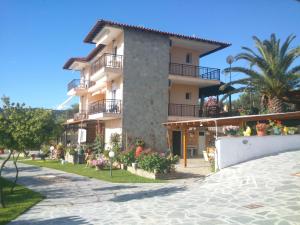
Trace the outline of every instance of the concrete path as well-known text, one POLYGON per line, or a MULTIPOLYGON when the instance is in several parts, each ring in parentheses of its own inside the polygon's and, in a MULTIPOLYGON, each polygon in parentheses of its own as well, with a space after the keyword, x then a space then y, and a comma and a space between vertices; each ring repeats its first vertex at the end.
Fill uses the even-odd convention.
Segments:
MULTIPOLYGON (((300 176, 294 175, 300 172, 300 151, 294 151, 250 161, 221 171, 209 177, 205 181, 193 179, 185 183, 147 184, 113 184, 66 173, 55 170, 22 165, 20 183, 44 194, 48 197, 11 223, 11 225, 21 225, 31 224, 35 225, 68 224, 72 225, 83 224, 120 224, 124 225, 145 224, 185 224, 189 225, 198 224, 204 225, 233 224, 263 224, 277 225, 300 224, 300 176)), ((13 174, 8 167, 7 176, 12 176, 13 174)))

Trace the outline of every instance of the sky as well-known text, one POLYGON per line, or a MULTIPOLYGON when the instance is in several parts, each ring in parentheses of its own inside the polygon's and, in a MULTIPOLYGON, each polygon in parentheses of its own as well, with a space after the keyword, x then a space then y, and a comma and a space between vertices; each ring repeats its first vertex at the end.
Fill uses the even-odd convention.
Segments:
MULTIPOLYGON (((254 47, 252 36, 255 35, 262 39, 267 39, 272 32, 282 39, 294 33, 297 37, 292 46, 300 45, 300 3, 295 0, 174 0, 144 0, 111 1, 91 0, 0 0, 0 96, 9 96, 13 102, 23 102, 32 107, 54 108, 67 99, 67 85, 73 78, 79 78, 79 73, 61 69, 69 57, 85 56, 93 49, 95 45, 82 43, 84 38, 98 19, 104 19, 178 33, 232 43, 231 47, 212 54, 201 59, 201 66, 213 67, 223 69, 227 67, 226 60, 227 55, 235 55, 241 52, 241 46, 254 47)), ((240 78, 240 74, 234 74, 233 79, 240 78)), ((222 79, 228 79, 222 73, 222 79)), ((237 65, 247 65, 242 62, 237 65)))

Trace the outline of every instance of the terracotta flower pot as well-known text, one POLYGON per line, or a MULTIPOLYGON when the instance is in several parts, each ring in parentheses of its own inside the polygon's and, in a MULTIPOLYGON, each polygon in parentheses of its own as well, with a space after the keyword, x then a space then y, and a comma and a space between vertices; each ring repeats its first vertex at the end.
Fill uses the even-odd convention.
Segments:
POLYGON ((142 146, 138 146, 136 149, 135 154, 136 159, 142 152, 143 151, 143 147, 142 146))
POLYGON ((266 131, 264 130, 260 131, 257 131, 257 136, 266 136, 266 131))

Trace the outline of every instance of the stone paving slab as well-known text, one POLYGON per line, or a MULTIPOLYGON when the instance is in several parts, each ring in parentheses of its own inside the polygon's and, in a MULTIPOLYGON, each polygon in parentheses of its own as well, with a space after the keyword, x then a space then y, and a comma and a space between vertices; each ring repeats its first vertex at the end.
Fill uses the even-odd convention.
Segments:
MULTIPOLYGON (((204 179, 190 179, 185 182, 156 184, 114 184, 46 168, 40 168, 28 165, 20 164, 21 170, 19 183, 44 194, 47 198, 9 224, 14 225, 39 224, 43 225, 56 224, 68 224, 72 225, 83 224, 120 224, 124 225, 145 224, 186 224, 191 225, 195 224, 214 225, 223 224, 294 225, 300 225, 300 177, 293 174, 300 172, 300 151, 292 151, 251 161, 225 169, 204 179)), ((8 167, 4 176, 13 177, 12 169, 8 167)))

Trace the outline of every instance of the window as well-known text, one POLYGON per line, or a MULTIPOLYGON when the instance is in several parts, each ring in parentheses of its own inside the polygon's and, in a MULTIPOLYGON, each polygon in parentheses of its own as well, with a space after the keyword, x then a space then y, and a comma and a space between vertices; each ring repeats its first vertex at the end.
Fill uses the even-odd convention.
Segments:
POLYGON ((186 56, 186 63, 192 63, 192 54, 190 53, 189 52, 186 56))
POLYGON ((189 92, 188 91, 185 95, 186 100, 191 100, 191 93, 189 92))

